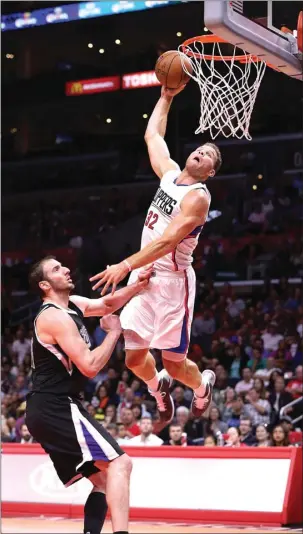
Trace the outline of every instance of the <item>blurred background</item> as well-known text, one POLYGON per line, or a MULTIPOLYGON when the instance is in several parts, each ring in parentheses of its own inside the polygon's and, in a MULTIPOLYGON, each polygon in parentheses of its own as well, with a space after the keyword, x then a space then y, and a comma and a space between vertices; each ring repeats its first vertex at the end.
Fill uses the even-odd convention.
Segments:
MULTIPOLYGON (((175 49, 187 38, 208 32, 203 23, 203 2, 69 2, 2 2, 2 355, 2 436, 5 441, 30 440, 24 424, 25 397, 30 388, 30 342, 33 318, 39 306, 38 298, 30 293, 27 278, 30 265, 45 254, 53 254, 73 271, 77 293, 93 297, 88 278, 107 265, 121 260, 138 249, 146 210, 157 187, 157 179, 152 173, 143 139, 146 124, 160 93, 153 71, 157 58, 166 50, 175 49)), ((194 422, 189 417, 190 392, 177 384, 174 391, 176 407, 182 408, 176 421, 180 435, 174 444, 189 443, 203 444, 209 435, 214 443, 257 444, 257 425, 265 425, 267 444, 271 443, 268 432, 281 423, 280 409, 302 395, 302 347, 303 325, 302 279, 303 269, 302 217, 303 173, 302 138, 302 86, 300 82, 267 68, 253 112, 250 130, 253 141, 216 139, 224 157, 220 174, 208 184, 212 195, 212 220, 205 226, 196 251, 197 297, 190 355, 202 369, 212 367, 217 374, 214 407, 209 419, 194 422), (240 437, 228 437, 229 428, 240 427, 240 437), (258 402, 265 405, 265 417, 254 407, 258 402)), ((112 434, 123 440, 141 432, 138 422, 143 412, 157 418, 153 403, 142 385, 124 369, 124 348, 121 341, 110 364, 84 391, 85 403, 102 424, 113 424, 112 434)), ((174 102, 169 117, 167 140, 172 156, 182 166, 191 150, 210 138, 193 134, 199 123, 200 92, 192 80, 174 102)), ((275 2, 274 20, 279 26, 296 27, 299 2, 275 2)), ((287 409, 282 438, 289 445, 289 433, 301 427, 299 403, 287 409)), ((105 337, 95 319, 87 324, 95 347, 105 337)), ((264 2, 249 2, 250 17, 258 18, 264 16, 264 2)), ((171 443, 171 430, 166 429, 161 439, 171 443)), ((301 433, 294 433, 292 442, 300 443, 301 433)))

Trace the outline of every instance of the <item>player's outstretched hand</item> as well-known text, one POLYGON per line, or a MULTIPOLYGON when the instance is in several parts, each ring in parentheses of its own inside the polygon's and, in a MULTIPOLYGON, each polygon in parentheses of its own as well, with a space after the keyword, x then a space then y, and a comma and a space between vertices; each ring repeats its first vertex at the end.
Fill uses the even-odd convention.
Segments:
POLYGON ((97 290, 100 286, 105 285, 101 293, 101 296, 104 296, 107 292, 110 286, 112 286, 111 294, 113 295, 119 282, 125 278, 129 272, 129 270, 125 262, 121 262, 117 264, 107 267, 107 269, 96 275, 90 278, 90 281, 93 282, 100 280, 93 286, 93 290, 97 290))
POLYGON ((122 329, 119 316, 111 314, 103 317, 100 321, 100 325, 103 330, 107 332, 107 333, 111 331, 122 332, 122 329))
POLYGON ((152 264, 145 267, 140 271, 139 270, 137 284, 140 291, 145 288, 148 284, 151 277, 153 273, 153 264, 152 264))
POLYGON ((170 89, 164 86, 162 86, 161 93, 162 96, 166 96, 173 97, 180 93, 186 86, 186 84, 181 86, 176 89, 170 89))

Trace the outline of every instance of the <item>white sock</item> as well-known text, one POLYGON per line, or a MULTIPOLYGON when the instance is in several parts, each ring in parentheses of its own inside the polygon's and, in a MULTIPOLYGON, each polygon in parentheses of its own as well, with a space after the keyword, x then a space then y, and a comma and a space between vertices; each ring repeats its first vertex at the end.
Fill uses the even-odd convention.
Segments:
POLYGON ((149 390, 153 391, 153 392, 157 391, 159 384, 159 374, 160 373, 156 372, 155 376, 151 379, 147 381, 146 379, 145 383, 147 384, 149 390))
POLYGON ((201 377, 201 384, 198 388, 193 390, 195 395, 195 396, 199 397, 203 397, 203 396, 205 392, 205 386, 202 381, 202 374, 201 377))
POLYGON ((203 396, 205 392, 205 385, 211 382, 212 384, 213 377, 212 379, 213 374, 212 371, 209 371, 207 370, 203 372, 203 376, 201 373, 201 384, 198 388, 193 390, 195 395, 198 397, 203 397, 203 396))

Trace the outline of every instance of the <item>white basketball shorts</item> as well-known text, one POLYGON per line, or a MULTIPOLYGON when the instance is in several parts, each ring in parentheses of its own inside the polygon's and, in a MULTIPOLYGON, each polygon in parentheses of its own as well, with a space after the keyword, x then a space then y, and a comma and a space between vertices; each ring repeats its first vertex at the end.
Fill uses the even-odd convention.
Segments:
MULTIPOLYGON (((120 316, 122 327, 124 331, 126 349, 135 349, 152 348, 169 351, 182 355, 187 353, 189 344, 196 289, 196 279, 194 270, 191 266, 185 271, 172 272, 168 271, 157 271, 151 279, 147 288, 133 298, 124 308, 120 316)), ((137 270, 130 275, 129 284, 137 280, 137 270)))

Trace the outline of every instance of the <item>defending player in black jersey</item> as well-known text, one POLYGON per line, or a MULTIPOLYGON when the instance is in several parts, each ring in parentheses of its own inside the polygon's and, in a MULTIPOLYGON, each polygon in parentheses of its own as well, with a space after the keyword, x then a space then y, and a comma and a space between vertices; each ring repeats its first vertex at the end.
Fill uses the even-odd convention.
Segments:
POLYGON ((70 296, 70 292, 74 288, 69 269, 63 266, 53 257, 48 256, 35 264, 31 271, 30 278, 31 285, 39 291, 43 302, 35 320, 32 347, 33 388, 28 398, 27 404, 26 423, 31 433, 49 455, 60 479, 67 487, 83 477, 87 477, 93 483, 93 489, 87 500, 84 510, 84 534, 99 534, 105 519, 108 504, 111 513, 113 532, 117 534, 128 533, 129 497, 129 482, 132 464, 130 459, 110 435, 83 407, 79 394, 83 390, 87 378, 94 377, 107 363, 121 333, 120 317, 111 314, 122 306, 131 298, 147 286, 151 273, 151 269, 141 272, 138 282, 118 291, 115 295, 97 299, 90 299, 78 296, 70 296), (101 325, 108 333, 102 345, 91 351, 89 335, 83 323, 83 317, 102 316, 101 325))

